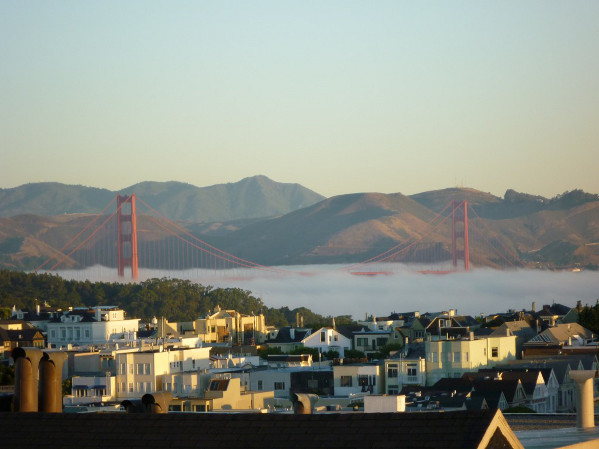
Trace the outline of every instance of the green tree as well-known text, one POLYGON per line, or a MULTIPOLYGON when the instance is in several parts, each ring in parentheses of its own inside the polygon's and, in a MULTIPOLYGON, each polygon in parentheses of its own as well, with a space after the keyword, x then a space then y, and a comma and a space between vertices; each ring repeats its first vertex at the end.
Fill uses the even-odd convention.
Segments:
POLYGON ((599 333, 599 300, 598 298, 595 305, 591 307, 586 305, 580 310, 578 318, 578 323, 587 329, 595 333, 599 333))
POLYGON ((347 350, 344 352, 345 358, 352 359, 361 359, 366 358, 366 356, 364 352, 357 350, 349 349, 351 350, 347 350))
POLYGON ((8 319, 11 317, 12 313, 12 309, 9 307, 0 307, 0 319, 4 319, 2 320, 8 319))
POLYGON ((269 355, 281 355, 283 354, 282 350, 278 347, 263 347, 257 351, 258 356, 266 360, 269 355))

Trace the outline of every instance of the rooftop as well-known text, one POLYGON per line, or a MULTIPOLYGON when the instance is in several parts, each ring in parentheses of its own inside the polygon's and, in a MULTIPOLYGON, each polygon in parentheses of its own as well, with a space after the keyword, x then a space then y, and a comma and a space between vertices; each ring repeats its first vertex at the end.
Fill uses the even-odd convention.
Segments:
POLYGON ((0 432, 6 447, 37 447, 51 448, 76 447, 81 449, 103 447, 135 449, 170 448, 256 448, 275 447, 298 448, 383 448, 396 447, 401 440, 401 448, 437 448, 442 440, 444 448, 453 448, 520 447, 500 412, 476 411, 433 413, 346 413, 305 415, 229 413, 225 414, 189 413, 148 414, 100 413, 53 414, 49 413, 0 413, 0 432))

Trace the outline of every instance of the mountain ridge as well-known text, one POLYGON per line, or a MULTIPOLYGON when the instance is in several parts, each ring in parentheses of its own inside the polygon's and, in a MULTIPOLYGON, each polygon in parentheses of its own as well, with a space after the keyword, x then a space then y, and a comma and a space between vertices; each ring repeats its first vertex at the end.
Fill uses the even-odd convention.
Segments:
MULTIPOLYGON (((400 244, 426 235, 432 242, 428 248, 413 248, 413 254, 433 249, 446 255, 451 247, 450 230, 429 229, 428 224, 452 200, 467 199, 473 211, 472 219, 481 216, 486 222, 486 237, 507 249, 510 257, 529 267, 549 268, 579 266, 599 267, 599 199, 597 195, 576 190, 548 199, 508 190, 503 199, 474 189, 450 188, 413 195, 371 193, 356 193, 334 196, 284 214, 263 218, 246 217, 228 221, 198 222, 188 221, 179 223, 199 238, 222 250, 251 261, 266 265, 360 262, 400 244)), ((41 262, 80 230, 89 219, 85 213, 50 217, 23 215, 0 219, 0 266, 27 268, 41 262)), ((148 183, 144 186, 130 186, 150 190, 158 197, 173 188, 186 192, 190 188, 176 183, 171 185, 148 183)), ((269 183, 268 178, 248 181, 240 186, 244 193, 265 188, 260 183, 269 183)), ((491 259, 473 262, 481 266, 495 266, 491 259)), ((216 186, 222 198, 231 193, 221 185, 216 186)), ((190 207, 188 203, 181 202, 178 207, 190 207)))
POLYGON ((9 217, 28 213, 38 215, 54 215, 76 213, 97 213, 117 195, 134 193, 154 209, 171 219, 200 222, 229 221, 238 219, 259 218, 281 215, 324 199, 321 195, 296 183, 278 183, 262 175, 242 179, 238 182, 201 187, 175 181, 162 182, 146 181, 115 191, 93 187, 56 183, 52 182, 27 184, 9 189, 0 189, 0 217, 9 217))

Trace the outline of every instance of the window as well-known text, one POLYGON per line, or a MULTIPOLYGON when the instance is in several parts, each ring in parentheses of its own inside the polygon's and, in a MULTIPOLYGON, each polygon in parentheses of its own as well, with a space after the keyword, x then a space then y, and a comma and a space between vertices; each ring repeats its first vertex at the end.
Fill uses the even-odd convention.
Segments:
POLYGON ((369 377, 368 375, 359 375, 358 378, 358 385, 363 386, 369 385, 368 381, 369 377))
POLYGON ((59 329, 61 330, 61 339, 64 340, 66 339, 66 329, 64 328, 59 329))
POLYGON ((120 366, 120 374, 125 375, 126 373, 126 365, 125 363, 121 363, 120 366))
POLYGON ((407 369, 407 373, 408 377, 416 377, 417 375, 417 365, 415 364, 408 364, 407 369))
POLYGON ((385 345, 387 342, 388 338, 377 338, 377 345, 380 346, 385 346, 385 345))
POLYGON ((134 372, 134 368, 133 364, 129 364, 128 367, 129 365, 129 374, 133 374, 134 372))
POLYGON ((89 339, 90 335, 90 331, 89 329, 85 329, 84 332, 85 338, 88 339, 89 339))
POLYGON ((307 385, 309 389, 315 390, 318 389, 318 380, 316 379, 308 379, 307 381, 307 385))
POLYGON ((257 385, 257 390, 263 390, 263 382, 262 380, 258 380, 257 385))
POLYGON ((151 374, 150 363, 146 363, 145 365, 144 363, 144 374, 148 375, 151 374))
POLYGON ((133 385, 134 387, 133 382, 129 382, 128 388, 130 393, 133 393, 134 391, 133 387, 133 385))
POLYGON ((352 376, 341 376, 340 379, 340 386, 343 387, 351 387, 352 385, 352 376))
POLYGON ((397 378, 398 376, 398 369, 397 365, 389 365, 387 374, 388 378, 397 378))
POLYGON ((357 346, 366 347, 368 344, 368 339, 366 338, 357 338, 357 346))
POLYGON ((438 363, 438 352, 434 352, 432 353, 433 359, 433 363, 438 363))
POLYGON ((334 335, 334 341, 338 341, 338 335, 334 335))
POLYGON ((498 347, 492 347, 492 352, 491 357, 496 358, 498 357, 498 347))
POLYGON ((325 333, 324 331, 320 333, 320 341, 322 342, 326 342, 326 331, 325 333))
POLYGON ((389 388, 388 393, 390 395, 398 395, 399 393, 397 388, 389 388))
POLYGON ((143 364, 141 363, 137 363, 136 366, 136 374, 138 375, 143 374, 143 364))
POLYGON ((461 361, 461 353, 459 352, 454 352, 453 355, 453 359, 454 363, 460 363, 461 361))
POLYGON ((274 382, 274 390, 285 390, 285 383, 283 382, 274 382))
POLYGON ((80 328, 76 328, 75 331, 75 338, 76 340, 80 340, 81 338, 81 332, 80 328))
POLYGON ((56 338, 56 330, 51 330, 51 336, 53 339, 56 338))

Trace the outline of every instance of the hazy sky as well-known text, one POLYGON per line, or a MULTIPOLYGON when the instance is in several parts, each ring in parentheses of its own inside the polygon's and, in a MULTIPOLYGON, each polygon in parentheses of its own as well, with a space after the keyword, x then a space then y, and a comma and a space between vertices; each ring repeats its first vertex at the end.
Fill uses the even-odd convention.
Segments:
POLYGON ((326 196, 367 191, 412 193, 461 185, 501 195, 508 188, 548 196, 577 188, 599 194, 599 1, 324 1, 24 1, 0 0, 0 188, 13 187, 29 182, 50 181, 119 189, 143 180, 177 180, 204 187, 262 173, 279 182, 298 182, 326 196))

